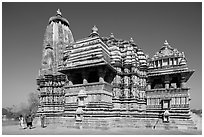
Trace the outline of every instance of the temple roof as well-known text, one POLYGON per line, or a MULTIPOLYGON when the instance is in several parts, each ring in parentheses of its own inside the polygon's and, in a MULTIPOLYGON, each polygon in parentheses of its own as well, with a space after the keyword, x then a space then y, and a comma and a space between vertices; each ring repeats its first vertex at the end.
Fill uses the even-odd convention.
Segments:
POLYGON ((62 14, 59 8, 57 11, 57 12, 56 16, 50 17, 49 21, 49 25, 52 21, 61 21, 63 23, 68 26, 70 25, 67 19, 66 19, 62 17, 62 14))
POLYGON ((183 52, 179 52, 178 50, 171 47, 170 45, 167 41, 166 39, 161 49, 153 56, 152 60, 155 60, 160 58, 171 57, 171 56, 176 57, 184 57, 184 53, 183 52))
POLYGON ((160 76, 165 75, 180 74, 181 74, 185 76, 185 82, 188 81, 188 80, 194 72, 196 70, 190 70, 187 68, 185 69, 177 67, 179 68, 175 69, 170 69, 166 70, 156 71, 148 72, 148 77, 160 76))

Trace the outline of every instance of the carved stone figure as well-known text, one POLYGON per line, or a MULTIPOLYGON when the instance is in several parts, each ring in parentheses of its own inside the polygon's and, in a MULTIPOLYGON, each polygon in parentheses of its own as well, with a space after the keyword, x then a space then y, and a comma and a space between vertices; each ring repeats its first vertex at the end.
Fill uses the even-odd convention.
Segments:
POLYGON ((131 90, 131 92, 133 96, 133 98, 136 98, 136 88, 134 86, 131 90))
POLYGON ((130 78, 128 76, 124 76, 124 85, 129 86, 130 82, 130 78))
POLYGON ((125 98, 129 98, 129 89, 127 88, 125 88, 124 91, 125 98))

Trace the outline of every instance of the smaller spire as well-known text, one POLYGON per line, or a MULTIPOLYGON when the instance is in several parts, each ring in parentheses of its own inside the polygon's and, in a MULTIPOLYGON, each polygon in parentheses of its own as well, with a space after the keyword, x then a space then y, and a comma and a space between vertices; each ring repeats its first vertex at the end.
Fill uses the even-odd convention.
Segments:
POLYGON ((165 40, 164 45, 169 45, 169 44, 167 40, 165 40))
POLYGON ((134 43, 134 41, 132 37, 131 37, 129 41, 131 42, 129 43, 134 43))
POLYGON ((92 29, 92 33, 98 33, 98 29, 95 24, 92 29))
POLYGON ((91 32, 90 37, 99 36, 98 29, 95 24, 92 29, 92 34, 91 32))
POLYGON ((59 8, 57 11, 57 15, 63 16, 62 15, 62 14, 59 8))
POLYGON ((110 35, 110 38, 114 38, 114 34, 112 32, 110 35))

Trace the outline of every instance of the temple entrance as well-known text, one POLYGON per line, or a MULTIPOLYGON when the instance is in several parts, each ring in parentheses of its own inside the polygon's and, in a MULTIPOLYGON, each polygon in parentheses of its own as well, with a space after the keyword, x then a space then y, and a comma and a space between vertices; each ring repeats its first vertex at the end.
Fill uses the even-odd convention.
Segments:
POLYGON ((162 103, 162 109, 165 110, 163 114, 163 121, 164 123, 168 123, 169 121, 169 115, 170 103, 170 99, 169 98, 167 99, 163 99, 161 103, 162 103))
POLYGON ((170 109, 170 99, 168 100, 162 100, 162 109, 170 109))

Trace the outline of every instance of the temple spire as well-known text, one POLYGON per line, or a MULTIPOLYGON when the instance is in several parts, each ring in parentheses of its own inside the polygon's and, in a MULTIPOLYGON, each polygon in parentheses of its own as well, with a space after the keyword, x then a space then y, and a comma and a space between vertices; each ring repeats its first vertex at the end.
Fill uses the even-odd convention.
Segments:
POLYGON ((62 16, 62 14, 59 8, 56 12, 58 13, 56 14, 62 16))
POLYGON ((164 45, 169 45, 169 44, 167 40, 165 40, 164 45))
POLYGON ((110 35, 110 38, 114 38, 114 34, 112 32, 110 35))
POLYGON ((91 32, 90 37, 99 36, 98 29, 95 24, 92 28, 92 34, 91 32))
POLYGON ((131 42, 129 43, 134 43, 134 41, 132 37, 131 37, 129 41, 131 42))

